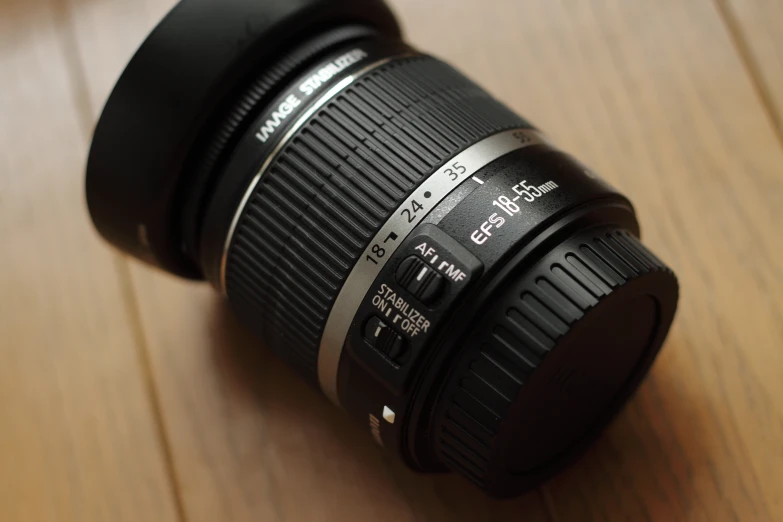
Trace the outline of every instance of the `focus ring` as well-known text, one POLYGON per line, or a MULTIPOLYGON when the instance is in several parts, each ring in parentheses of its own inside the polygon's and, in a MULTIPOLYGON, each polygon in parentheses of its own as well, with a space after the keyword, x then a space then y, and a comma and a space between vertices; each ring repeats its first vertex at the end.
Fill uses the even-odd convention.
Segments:
POLYGON ((227 295, 239 314, 256 327, 269 346, 310 382, 316 384, 319 342, 331 308, 348 275, 372 237, 417 185, 457 153, 483 138, 507 128, 526 127, 530 125, 449 66, 428 56, 394 60, 359 78, 309 119, 280 151, 255 188, 238 221, 228 252, 225 283, 227 295))
MULTIPOLYGON (((561 342, 586 315, 630 282, 657 274, 662 282, 653 284, 664 294, 672 289, 676 295, 676 280, 672 272, 627 231, 603 228, 584 231, 557 247, 532 269, 493 300, 496 304, 478 331, 471 335, 441 396, 441 405, 435 415, 434 442, 441 461, 495 496, 506 496, 502 489, 513 481, 506 474, 514 466, 498 439, 502 431, 510 432, 504 424, 509 421, 510 413, 534 373, 561 342)), ((567 371, 559 372, 563 381, 572 377, 574 370, 569 366, 567 371)), ((566 386, 559 376, 551 379, 555 386, 566 386)), ((589 341, 579 349, 589 352, 595 348, 589 341)), ((596 361, 598 365, 611 366, 613 361, 596 361)), ((512 422, 535 422, 530 419, 515 418, 512 422)), ((657 351, 650 337, 647 348, 657 351)), ((524 445, 526 441, 518 438, 513 444, 524 445)), ((643 374, 646 369, 641 366, 636 369, 643 374)), ((535 453, 538 448, 528 448, 535 453)))

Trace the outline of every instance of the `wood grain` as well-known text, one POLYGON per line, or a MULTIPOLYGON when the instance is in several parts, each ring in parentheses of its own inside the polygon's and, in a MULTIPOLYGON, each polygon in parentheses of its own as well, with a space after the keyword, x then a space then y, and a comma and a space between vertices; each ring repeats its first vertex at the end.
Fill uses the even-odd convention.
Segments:
POLYGON ((1 91, 0 230, 12 248, 0 254, 3 270, 0 318, 10 362, 0 367, 0 410, 13 428, 0 432, 0 457, 15 464, 0 471, 0 520, 170 520, 180 503, 186 521, 299 520, 782 520, 783 508, 778 489, 783 481, 783 302, 783 151, 747 66, 715 4, 708 0, 642 2, 543 0, 481 2, 477 0, 394 0, 412 43, 446 58, 536 123, 633 199, 641 216, 646 243, 678 271, 683 296, 677 321, 659 362, 632 402, 581 463, 518 502, 489 502, 457 477, 417 476, 377 450, 364 431, 299 381, 240 326, 208 287, 177 281, 134 262, 127 290, 115 273, 125 271, 92 237, 80 201, 84 122, 95 119, 114 81, 145 34, 172 4, 172 0, 72 0, 52 12, 46 3, 13 1, 18 17, 0 16, 0 72, 15 80, 1 91), (134 343, 145 348, 155 401, 146 399, 134 343), (44 121, 55 148, 41 155, 39 130, 44 121), (171 448, 171 483, 166 483, 166 453, 160 448, 171 448), (161 440, 155 440, 155 407, 162 417, 161 440), (51 251, 58 254, 58 265, 38 263, 51 251), (137 316, 143 332, 132 330, 137 316))
POLYGON ((123 285, 117 275, 117 258, 96 237, 87 217, 83 200, 83 166, 87 142, 82 119, 75 109, 79 95, 70 73, 67 51, 68 20, 48 3, 11 0, 0 4, 0 246, 0 483, 0 519, 4 522, 177 520, 172 493, 149 396, 149 387, 140 363, 136 331, 129 317, 123 285))
POLYGON ((783 0, 715 0, 720 7, 730 29, 734 34, 739 52, 744 55, 748 69, 756 78, 759 97, 768 105, 770 116, 773 119, 783 142, 783 33, 781 29, 783 22, 783 0))

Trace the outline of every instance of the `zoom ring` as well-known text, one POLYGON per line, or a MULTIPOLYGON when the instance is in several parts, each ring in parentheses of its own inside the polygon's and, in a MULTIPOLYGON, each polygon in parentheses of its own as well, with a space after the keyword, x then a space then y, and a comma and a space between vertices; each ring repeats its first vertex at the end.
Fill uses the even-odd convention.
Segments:
POLYGON ((373 236, 403 200, 425 179, 453 156, 474 143, 504 129, 531 126, 449 66, 430 57, 413 57, 392 61, 359 78, 308 120, 282 149, 252 193, 240 217, 229 249, 226 268, 226 292, 238 314, 257 329, 267 345, 311 383, 317 383, 317 364, 320 339, 331 308, 345 280, 373 236))
POLYGON ((442 397, 444 404, 435 433, 439 455, 444 463, 482 488, 493 489, 487 482, 494 466, 499 465, 494 443, 510 410, 533 373, 566 334, 572 330, 575 324, 607 297, 631 281, 658 272, 664 272, 674 280, 672 272, 641 243, 627 231, 603 228, 585 231, 566 241, 495 299, 503 311, 478 332, 473 345, 468 341, 464 355, 442 397))

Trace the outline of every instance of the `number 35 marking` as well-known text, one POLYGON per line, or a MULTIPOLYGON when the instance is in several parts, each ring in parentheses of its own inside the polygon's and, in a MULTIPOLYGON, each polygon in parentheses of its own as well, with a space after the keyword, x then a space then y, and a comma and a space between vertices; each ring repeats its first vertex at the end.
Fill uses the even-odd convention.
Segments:
POLYGON ((466 173, 467 169, 462 165, 458 161, 452 164, 444 171, 446 175, 448 175, 451 181, 455 181, 458 180, 459 176, 466 173))

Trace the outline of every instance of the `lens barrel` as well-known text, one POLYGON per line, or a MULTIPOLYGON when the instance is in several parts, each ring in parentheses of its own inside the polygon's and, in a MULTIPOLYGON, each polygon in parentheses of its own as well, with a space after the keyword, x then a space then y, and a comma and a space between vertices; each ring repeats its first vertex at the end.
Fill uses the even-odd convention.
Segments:
POLYGON ((579 455, 619 410, 647 372, 664 340, 677 308, 678 288, 674 274, 639 241, 639 226, 631 203, 527 122, 452 67, 403 43, 393 16, 381 0, 278 0, 270 2, 184 0, 168 15, 139 50, 112 93, 96 130, 87 170, 87 199, 96 228, 120 249, 179 276, 206 279, 227 297, 236 313, 288 366, 363 423, 377 442, 420 471, 456 470, 492 496, 512 496, 535 486, 579 455))

